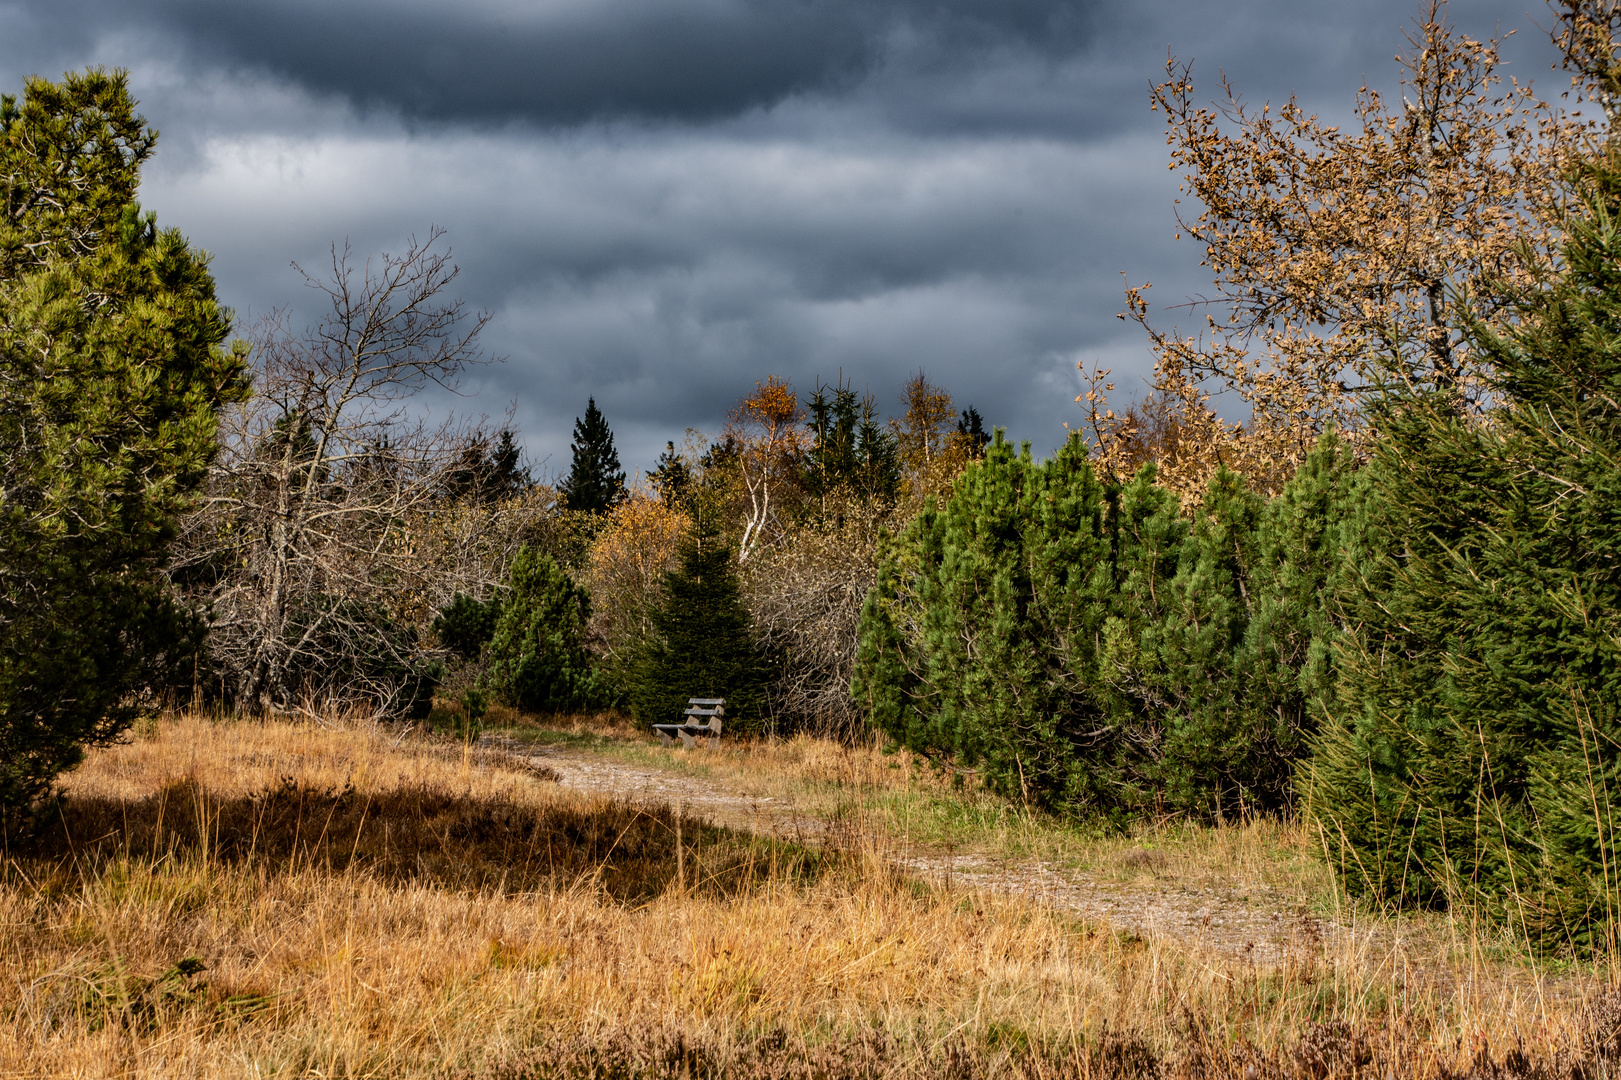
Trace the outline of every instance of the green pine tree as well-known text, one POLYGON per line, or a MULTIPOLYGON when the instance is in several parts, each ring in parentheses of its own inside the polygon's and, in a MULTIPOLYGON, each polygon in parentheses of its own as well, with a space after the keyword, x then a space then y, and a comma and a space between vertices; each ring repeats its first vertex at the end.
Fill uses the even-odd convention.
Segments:
POLYGON ((590 601, 585 589, 573 583, 550 555, 525 545, 514 560, 501 606, 487 649, 486 683, 508 705, 535 712, 560 713, 583 711, 609 704, 612 694, 584 644, 586 627, 590 617, 590 601))
POLYGON ((1340 699, 1322 733, 1304 789, 1348 888, 1390 902, 1465 906, 1501 920, 1538 947, 1614 948, 1620 897, 1611 806, 1621 778, 1621 356, 1621 153, 1612 147, 1573 175, 1559 269, 1519 296, 1516 325, 1506 334, 1469 326, 1472 343, 1490 364, 1495 405, 1489 426, 1468 418, 1453 387, 1401 387, 1385 400, 1354 589, 1349 595, 1359 632, 1342 650, 1340 699))
POLYGON ((661 601, 651 614, 653 634, 635 666, 631 702, 634 713, 644 723, 678 723, 690 697, 726 699, 725 729, 756 734, 766 727, 770 671, 754 640, 751 619, 743 603, 732 549, 714 534, 700 536, 683 548, 679 567, 665 576, 661 601))
POLYGON ((1293 768, 1306 749, 1313 717, 1308 708, 1331 672, 1322 655, 1337 626, 1326 618, 1354 467, 1348 450, 1330 435, 1282 497, 1266 504, 1230 472, 1218 476, 1201 509, 1190 521, 1148 464, 1121 487, 1106 486, 1093 472, 1079 439, 1042 464, 997 437, 957 481, 945 507, 918 514, 899 537, 883 540, 877 583, 864 604, 852 691, 875 727, 917 752, 976 768, 992 789, 1039 806, 1116 818, 1167 811, 1202 817, 1285 809, 1291 803, 1293 768))
MULTIPOLYGON (((1158 749, 1157 783, 1167 804, 1207 818, 1289 810, 1293 803, 1295 766, 1308 752, 1317 717, 1333 692, 1333 644, 1342 624, 1333 618, 1335 596, 1344 575, 1344 529, 1356 506, 1354 458, 1348 446, 1330 431, 1278 496, 1266 501, 1247 490, 1241 478, 1224 470, 1214 479, 1184 541, 1175 578, 1153 592, 1162 598, 1158 623, 1146 640, 1141 709, 1160 713, 1163 742, 1158 749)), ((1143 608, 1147 600, 1139 588, 1134 604, 1143 608)))
POLYGON ((195 621, 172 605, 162 574, 166 544, 215 454, 219 408, 245 393, 243 356, 220 348, 229 331, 229 315, 217 302, 206 258, 173 229, 160 230, 135 202, 141 169, 157 139, 135 112, 124 73, 69 74, 60 84, 30 78, 21 100, 0 98, 0 568, 0 812, 9 817, 33 803, 88 745, 106 743, 125 729, 148 691, 199 651, 195 621))
POLYGON ((1117 806, 1110 768, 1120 756, 1120 734, 1105 721, 1106 702, 1097 692, 1098 649, 1115 590, 1105 491, 1090 468, 1083 443, 1073 439, 1049 462, 1038 464, 1006 443, 999 432, 981 461, 961 474, 945 507, 920 513, 886 549, 879 576, 864 609, 852 692, 877 728, 916 752, 979 769, 989 788, 1033 805, 1073 809, 1117 806))
POLYGON ((568 509, 589 514, 603 513, 619 503, 626 495, 626 478, 620 464, 611 431, 604 417, 591 397, 585 416, 577 420, 574 431, 571 472, 561 485, 560 490, 568 509))
POLYGON ((686 507, 692 480, 691 471, 682 455, 675 448, 672 441, 667 441, 666 449, 657 460, 654 469, 648 476, 649 481, 667 506, 686 507))

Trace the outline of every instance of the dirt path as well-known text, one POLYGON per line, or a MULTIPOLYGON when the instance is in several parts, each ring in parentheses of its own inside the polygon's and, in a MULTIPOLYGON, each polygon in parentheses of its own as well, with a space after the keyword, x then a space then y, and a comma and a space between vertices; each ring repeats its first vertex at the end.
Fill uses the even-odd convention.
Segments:
MULTIPOLYGON (((1029 895, 1115 932, 1144 938, 1169 938, 1181 945, 1256 964, 1271 964, 1367 943, 1367 936, 1351 927, 1251 895, 1252 889, 1203 889, 1166 882, 1124 882, 1099 875, 1062 870, 1038 861, 1008 861, 915 848, 893 852, 894 862, 908 871, 955 889, 1029 895)), ((647 766, 625 764, 574 749, 528 746, 500 739, 495 746, 553 769, 564 786, 627 800, 668 804, 719 825, 788 840, 843 843, 854 839, 846 828, 782 801, 740 793, 707 780, 647 766)), ((1398 944, 1382 931, 1382 948, 1398 944)))

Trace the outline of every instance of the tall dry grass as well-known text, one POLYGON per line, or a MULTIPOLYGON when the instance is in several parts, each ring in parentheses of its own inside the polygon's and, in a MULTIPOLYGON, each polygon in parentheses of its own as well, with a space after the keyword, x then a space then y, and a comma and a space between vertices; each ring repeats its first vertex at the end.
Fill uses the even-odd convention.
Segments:
POLYGON ((1611 1069, 1621 1020, 1593 978, 1569 978, 1558 987, 1505 970, 1424 966, 1425 957, 1302 940, 1276 965, 1233 961, 1188 941, 1145 939, 1082 923, 1036 900, 991 896, 909 879, 873 850, 805 851, 711 828, 661 809, 568 793, 510 756, 398 738, 376 728, 230 722, 171 716, 134 742, 96 753, 69 781, 66 801, 34 840, 9 849, 0 901, 0 1068, 6 1075, 172 1077, 253 1076, 1130 1076, 1536 1076, 1611 1069))

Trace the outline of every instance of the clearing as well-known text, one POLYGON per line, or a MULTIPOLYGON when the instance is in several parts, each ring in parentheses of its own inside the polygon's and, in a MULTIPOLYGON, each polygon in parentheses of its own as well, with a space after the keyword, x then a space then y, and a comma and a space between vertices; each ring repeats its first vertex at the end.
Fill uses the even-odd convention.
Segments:
POLYGON ((1377 950, 1394 962, 1415 950, 1445 949, 1434 921, 1369 918, 1346 906, 1302 827, 1264 819, 1216 829, 1159 825, 1125 837, 1075 828, 953 784, 909 754, 885 754, 876 744, 847 747, 808 737, 776 742, 726 741, 714 748, 666 747, 621 720, 599 717, 562 727, 514 727, 483 736, 483 744, 555 771, 565 788, 651 806, 664 805, 721 826, 793 843, 863 850, 945 889, 1019 896, 1059 909, 1126 936, 1167 940, 1192 951, 1257 965, 1377 950))

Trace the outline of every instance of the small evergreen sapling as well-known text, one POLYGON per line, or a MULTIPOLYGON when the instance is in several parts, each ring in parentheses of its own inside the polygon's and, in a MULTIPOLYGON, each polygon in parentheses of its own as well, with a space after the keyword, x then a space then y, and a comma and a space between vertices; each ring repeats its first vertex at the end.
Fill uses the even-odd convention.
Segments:
POLYGON ((754 642, 751 617, 743 604, 732 549, 712 533, 691 541, 683 548, 679 567, 665 576, 662 601, 651 615, 654 632, 635 670, 632 706, 638 720, 647 723, 678 722, 690 697, 725 698, 727 730, 759 733, 765 726, 769 671, 754 642))
POLYGON ((493 637, 502 605, 497 597, 483 602, 457 592, 451 602, 441 609, 432 622, 431 628, 442 644, 464 661, 475 661, 493 637))
POLYGON ((507 705, 536 712, 562 713, 586 710, 606 704, 612 696, 584 644, 585 630, 591 613, 587 591, 573 583, 550 555, 525 545, 513 562, 507 592, 487 652, 489 666, 485 677, 489 685, 507 705))

